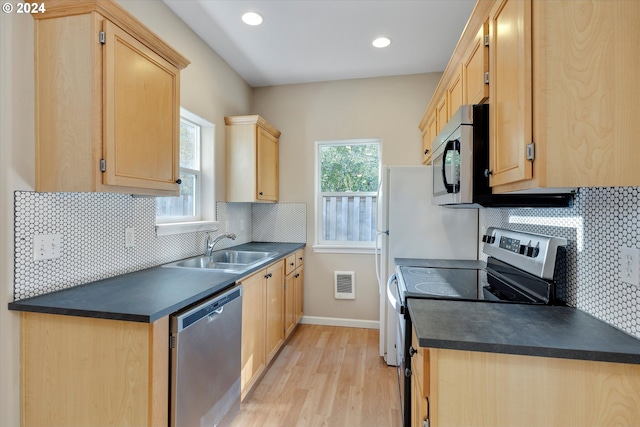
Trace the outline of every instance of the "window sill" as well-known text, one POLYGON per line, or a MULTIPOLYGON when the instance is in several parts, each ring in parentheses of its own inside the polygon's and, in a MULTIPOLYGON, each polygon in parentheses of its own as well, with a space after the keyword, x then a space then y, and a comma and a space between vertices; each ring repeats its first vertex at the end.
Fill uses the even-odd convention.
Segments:
POLYGON ((166 223, 156 224, 156 234, 158 237, 172 235, 189 233, 198 232, 217 231, 220 223, 216 221, 193 221, 195 222, 171 223, 166 223))
POLYGON ((327 253, 350 254, 376 254, 376 248, 372 246, 370 247, 359 246, 339 245, 335 245, 315 244, 313 248, 314 253, 327 253))

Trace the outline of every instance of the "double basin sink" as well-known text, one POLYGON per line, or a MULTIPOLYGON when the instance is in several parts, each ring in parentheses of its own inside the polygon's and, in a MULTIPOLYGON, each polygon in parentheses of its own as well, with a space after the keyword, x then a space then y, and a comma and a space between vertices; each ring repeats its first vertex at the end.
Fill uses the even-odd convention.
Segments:
POLYGON ((241 273, 249 270, 258 265, 275 257, 279 253, 275 252, 251 251, 229 250, 221 250, 212 253, 210 256, 203 255, 178 261, 164 265, 164 267, 175 268, 179 268, 202 269, 235 273, 241 273))

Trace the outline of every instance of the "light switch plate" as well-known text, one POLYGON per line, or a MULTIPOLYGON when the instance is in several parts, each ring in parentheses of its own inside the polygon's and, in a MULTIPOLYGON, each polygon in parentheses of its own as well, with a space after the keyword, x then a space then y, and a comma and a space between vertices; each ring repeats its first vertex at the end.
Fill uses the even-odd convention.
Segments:
POLYGON ((620 268, 620 275, 621 281, 637 286, 640 286, 640 250, 635 248, 621 247, 620 250, 620 258, 619 262, 620 268))
POLYGON ((34 260, 42 260, 60 258, 61 254, 62 238, 62 234, 44 234, 40 235, 34 235, 33 244, 33 254, 34 260))

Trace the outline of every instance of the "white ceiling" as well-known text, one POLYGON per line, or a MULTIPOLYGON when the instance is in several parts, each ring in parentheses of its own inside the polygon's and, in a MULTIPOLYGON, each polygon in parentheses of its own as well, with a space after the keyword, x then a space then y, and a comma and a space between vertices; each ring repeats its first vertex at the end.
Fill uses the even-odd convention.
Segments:
POLYGON ((477 0, 237 0, 163 0, 167 5, 237 72, 253 87, 358 78, 401 75, 443 71, 451 55, 477 0), (248 11, 258 12, 264 19, 263 24, 254 28, 241 22, 241 15, 248 11), (374 48, 371 44, 374 38, 384 35, 392 40, 392 45, 384 49, 374 48))

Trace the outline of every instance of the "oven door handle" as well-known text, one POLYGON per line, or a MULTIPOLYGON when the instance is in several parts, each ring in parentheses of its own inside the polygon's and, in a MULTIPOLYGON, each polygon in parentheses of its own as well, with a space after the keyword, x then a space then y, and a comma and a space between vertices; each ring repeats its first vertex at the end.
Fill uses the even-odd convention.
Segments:
MULTIPOLYGON (((391 286, 394 286, 394 283, 397 283, 397 278, 395 273, 390 276, 387 282, 387 296, 388 300, 393 307, 395 311, 401 314, 403 313, 402 305, 399 303, 399 299, 395 296, 391 286)), ((397 290, 397 285, 396 288, 397 290)))

